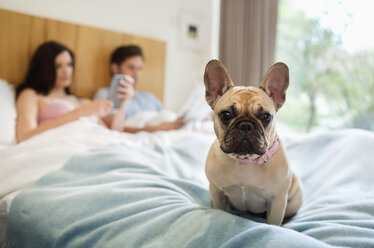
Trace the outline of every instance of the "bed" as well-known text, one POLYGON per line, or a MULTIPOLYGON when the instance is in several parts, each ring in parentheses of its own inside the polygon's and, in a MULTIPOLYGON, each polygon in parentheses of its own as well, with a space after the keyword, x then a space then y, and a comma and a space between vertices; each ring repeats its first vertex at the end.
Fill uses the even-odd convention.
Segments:
MULTIPOLYGON (((45 132, 19 144, 14 144, 14 130, 15 116, 13 87, 4 80, 0 80, 0 113, 2 120, 0 137, 0 246, 15 247, 263 247, 374 247, 374 166, 372 153, 374 149, 374 134, 368 131, 351 129, 305 134, 294 133, 279 124, 279 135, 286 148, 291 167, 304 185, 304 202, 298 214, 280 227, 265 224, 263 218, 242 212, 228 212, 212 209, 207 180, 204 171, 205 160, 210 146, 215 138, 211 121, 201 117, 208 112, 203 112, 203 88, 198 88, 191 95, 181 112, 188 110, 186 106, 194 107, 188 111, 189 121, 181 130, 164 132, 131 134, 111 131, 84 118, 45 132)), ((140 125, 178 116, 171 112, 145 113, 127 122, 140 125)))
POLYGON ((34 137, 20 144, 5 146, 0 151, 0 213, 2 233, 7 229, 6 239, 8 247, 330 247, 374 247, 374 189, 372 185, 374 170, 372 155, 374 148, 374 133, 366 131, 351 129, 300 135, 280 127, 279 134, 287 149, 291 166, 304 185, 304 203, 296 216, 280 227, 265 224, 263 219, 246 213, 234 212, 229 213, 212 209, 204 167, 206 155, 214 138, 213 127, 210 121, 191 121, 181 130, 165 132, 130 134, 110 131, 83 118, 34 137))
POLYGON ((371 157, 374 146, 374 134, 359 130, 345 130, 284 139, 292 167, 304 184, 304 203, 297 215, 281 227, 271 226, 263 223, 263 219, 242 213, 229 213, 212 209, 204 169, 206 155, 214 136, 207 123, 198 127, 152 134, 143 133, 135 135, 113 132, 84 120, 79 120, 35 137, 21 144, 0 150, 1 178, 0 183, 2 206, 9 204, 1 212, 8 211, 7 240, 9 247, 326 247, 330 246, 347 247, 374 247, 374 191, 372 185, 374 170, 371 157), (21 188, 21 192, 9 205, 14 196, 21 188))

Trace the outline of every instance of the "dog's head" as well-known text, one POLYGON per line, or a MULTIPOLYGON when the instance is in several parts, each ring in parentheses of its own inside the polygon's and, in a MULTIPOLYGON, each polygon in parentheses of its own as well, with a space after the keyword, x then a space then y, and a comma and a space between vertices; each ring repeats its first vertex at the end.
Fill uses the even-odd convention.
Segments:
POLYGON ((211 60, 207 65, 205 70, 204 79, 206 90, 206 101, 212 108, 214 112, 214 129, 221 146, 222 151, 228 154, 232 157, 249 158, 256 158, 264 154, 272 143, 276 138, 275 123, 274 118, 276 113, 285 101, 286 96, 285 93, 289 84, 289 73, 287 65, 283 63, 276 63, 267 71, 259 87, 252 87, 234 86, 227 70, 223 64, 217 60, 211 60))

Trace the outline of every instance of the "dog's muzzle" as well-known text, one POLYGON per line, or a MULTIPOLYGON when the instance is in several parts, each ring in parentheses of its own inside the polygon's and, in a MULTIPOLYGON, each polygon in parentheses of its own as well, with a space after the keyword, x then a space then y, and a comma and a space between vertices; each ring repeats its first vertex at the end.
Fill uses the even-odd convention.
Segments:
POLYGON ((221 148, 223 152, 228 153, 235 153, 239 155, 255 154, 259 155, 263 155, 266 151, 267 144, 266 144, 264 136, 264 131, 255 121, 248 119, 243 119, 233 124, 228 130, 221 144, 221 148))

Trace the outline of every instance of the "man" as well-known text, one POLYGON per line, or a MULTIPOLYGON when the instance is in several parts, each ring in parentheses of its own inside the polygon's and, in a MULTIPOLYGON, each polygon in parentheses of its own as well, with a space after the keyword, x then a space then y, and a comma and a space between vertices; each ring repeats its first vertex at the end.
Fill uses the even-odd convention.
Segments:
MULTIPOLYGON (((123 80, 120 80, 118 91, 119 98, 127 100, 124 109, 125 114, 127 118, 144 111, 161 111, 163 107, 161 103, 154 95, 149 92, 142 92, 134 91, 141 75, 144 58, 141 48, 134 45, 130 45, 128 46, 122 46, 117 48, 113 53, 111 57, 111 63, 110 67, 112 75, 119 74, 125 74, 130 76, 123 80)), ((151 126, 146 126, 142 128, 129 127, 125 127, 124 131, 134 133, 141 131, 145 131, 152 132, 178 129, 184 125, 184 122, 183 118, 179 118, 174 121, 161 123, 162 124, 151 126)), ((115 100, 110 98, 108 88, 102 88, 95 94, 95 99, 106 99, 115 100)))

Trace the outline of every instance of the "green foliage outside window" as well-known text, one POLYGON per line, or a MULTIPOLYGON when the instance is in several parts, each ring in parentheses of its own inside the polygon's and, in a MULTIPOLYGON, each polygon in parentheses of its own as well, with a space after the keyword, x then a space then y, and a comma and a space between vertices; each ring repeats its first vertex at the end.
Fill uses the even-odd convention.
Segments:
POLYGON ((290 87, 287 93, 287 100, 285 106, 280 110, 279 117, 280 121, 299 131, 310 131, 315 129, 362 128, 374 130, 374 49, 354 53, 350 53, 343 49, 341 38, 330 29, 322 26, 319 19, 308 17, 306 13, 300 10, 296 10, 291 7, 292 0, 281 0, 279 8, 277 34, 276 61, 284 61, 290 68, 290 87))

